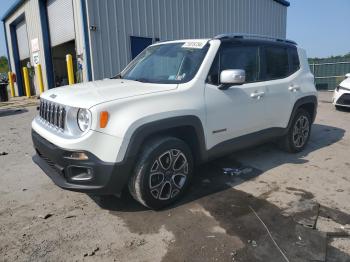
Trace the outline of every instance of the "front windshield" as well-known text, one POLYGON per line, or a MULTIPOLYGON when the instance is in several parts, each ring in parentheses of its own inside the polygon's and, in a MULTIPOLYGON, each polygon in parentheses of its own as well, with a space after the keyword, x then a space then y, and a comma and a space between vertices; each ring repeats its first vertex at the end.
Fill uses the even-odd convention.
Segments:
POLYGON ((150 83, 154 83, 175 84, 188 82, 195 76, 209 48, 207 44, 203 44, 200 48, 184 43, 175 43, 171 44, 167 44, 152 46, 146 49, 131 62, 128 66, 119 76, 119 78, 150 83))

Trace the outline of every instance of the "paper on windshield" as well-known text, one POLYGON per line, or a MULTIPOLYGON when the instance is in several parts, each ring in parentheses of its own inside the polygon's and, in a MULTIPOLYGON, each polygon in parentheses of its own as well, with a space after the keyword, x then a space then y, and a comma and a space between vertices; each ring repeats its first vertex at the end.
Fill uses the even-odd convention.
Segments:
POLYGON ((181 47, 184 48, 199 49, 201 49, 206 45, 207 41, 190 41, 192 42, 187 42, 181 47))

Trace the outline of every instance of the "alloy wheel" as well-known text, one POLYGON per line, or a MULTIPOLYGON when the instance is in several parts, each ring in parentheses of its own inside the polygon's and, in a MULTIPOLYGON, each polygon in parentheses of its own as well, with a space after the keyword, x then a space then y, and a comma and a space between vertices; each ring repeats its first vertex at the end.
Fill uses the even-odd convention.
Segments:
POLYGON ((151 167, 149 179, 149 185, 150 191, 152 195, 155 199, 164 200, 168 200, 175 197, 179 194, 185 183, 187 179, 189 163, 185 155, 181 150, 176 149, 172 149, 165 152, 158 157, 153 163, 151 167))
POLYGON ((293 142, 295 147, 300 148, 304 146, 308 138, 310 130, 310 125, 309 120, 305 115, 301 115, 295 123, 294 125, 293 132, 293 142))

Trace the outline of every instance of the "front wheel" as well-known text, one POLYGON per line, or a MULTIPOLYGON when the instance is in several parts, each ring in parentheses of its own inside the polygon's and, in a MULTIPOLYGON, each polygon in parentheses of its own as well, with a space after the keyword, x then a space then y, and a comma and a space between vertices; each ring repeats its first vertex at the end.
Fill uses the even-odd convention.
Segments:
POLYGON ((301 108, 297 112, 292 121, 291 127, 289 128, 288 132, 281 140, 281 144, 283 148, 288 152, 292 153, 296 153, 300 152, 305 148, 310 137, 311 129, 311 118, 308 112, 301 108))
POLYGON ((182 196, 189 184, 193 173, 193 159, 191 151, 187 144, 183 141, 177 138, 171 137, 163 137, 150 140, 143 148, 135 169, 129 182, 129 189, 132 196, 143 205, 152 209, 160 209, 169 205, 177 200, 182 196))

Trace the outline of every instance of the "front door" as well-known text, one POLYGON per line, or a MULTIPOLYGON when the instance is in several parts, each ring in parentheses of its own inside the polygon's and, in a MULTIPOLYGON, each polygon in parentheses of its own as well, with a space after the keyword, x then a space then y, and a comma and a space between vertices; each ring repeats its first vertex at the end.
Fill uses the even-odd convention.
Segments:
POLYGON ((256 46, 242 46, 231 43, 223 43, 209 73, 205 89, 205 95, 207 118, 206 128, 207 132, 207 150, 223 142, 249 134, 251 134, 267 128, 264 100, 265 96, 265 87, 264 83, 259 82, 259 48, 256 46), (219 78, 220 72, 227 69, 243 69, 246 73, 246 84, 233 86, 224 91, 217 88, 220 84, 219 78))

